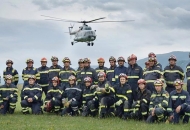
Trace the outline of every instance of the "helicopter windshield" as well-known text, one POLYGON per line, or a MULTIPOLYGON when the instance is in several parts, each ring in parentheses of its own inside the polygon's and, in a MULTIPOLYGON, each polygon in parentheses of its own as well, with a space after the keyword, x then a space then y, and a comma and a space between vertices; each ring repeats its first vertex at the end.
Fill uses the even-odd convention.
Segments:
POLYGON ((85 27, 84 30, 92 30, 92 28, 90 27, 85 27))

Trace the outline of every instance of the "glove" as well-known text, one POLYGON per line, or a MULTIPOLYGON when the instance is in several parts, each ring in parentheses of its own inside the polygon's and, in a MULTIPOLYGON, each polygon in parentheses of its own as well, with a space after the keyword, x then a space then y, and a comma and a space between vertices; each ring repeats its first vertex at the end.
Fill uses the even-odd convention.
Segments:
POLYGON ((115 103, 116 106, 120 106, 123 102, 124 101, 120 100, 115 103))
POLYGON ((69 101, 65 103, 64 106, 68 108, 71 102, 69 101))
POLYGON ((90 91, 91 90, 98 87, 98 85, 93 85, 90 87, 90 91))
POLYGON ((109 84, 107 83, 106 82, 105 87, 106 90, 109 89, 109 84))

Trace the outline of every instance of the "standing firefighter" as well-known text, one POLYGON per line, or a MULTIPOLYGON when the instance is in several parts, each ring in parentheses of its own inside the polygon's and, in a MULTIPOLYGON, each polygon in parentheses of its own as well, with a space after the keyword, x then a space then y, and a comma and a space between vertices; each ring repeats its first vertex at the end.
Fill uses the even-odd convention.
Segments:
POLYGON ((141 67, 136 63, 137 59, 137 57, 133 54, 132 54, 129 59, 130 63, 129 67, 128 68, 128 76, 127 74, 128 80, 128 84, 131 86, 133 98, 134 101, 138 100, 136 99, 137 95, 136 97, 136 93, 138 86, 138 80, 142 78, 143 74, 143 71, 141 67))
MULTIPOLYGON (((188 63, 188 65, 186 67, 186 71, 187 85, 187 90, 189 93, 190 95, 190 63, 188 63)), ((190 52, 189 54, 189 59, 190 57, 190 52)))
POLYGON ((67 84, 65 89, 63 93, 62 104, 63 102, 64 107, 62 111, 61 116, 63 116, 68 113, 72 116, 76 116, 79 115, 80 111, 79 113, 79 107, 80 107, 82 90, 77 86, 76 85, 76 77, 72 75, 67 79, 69 80, 69 84, 67 84))
POLYGON ((35 84, 36 77, 32 75, 28 78, 29 84, 30 85, 25 86, 24 90, 23 88, 22 96, 21 105, 23 114, 29 114, 29 108, 33 109, 32 110, 32 114, 39 114, 41 113, 41 109, 42 99, 41 101, 42 95, 42 89, 39 85, 35 84))
POLYGON ((114 85, 114 80, 115 82, 114 75, 114 71, 117 66, 116 64, 116 60, 112 55, 109 59, 110 67, 106 72, 107 77, 107 81, 108 81, 112 84, 110 85, 114 85))
POLYGON ((23 69, 22 73, 22 77, 24 81, 23 88, 29 84, 28 79, 31 75, 35 75, 35 77, 37 73, 37 69, 33 67, 34 61, 31 59, 27 59, 26 63, 27 65, 28 66, 24 69, 23 69))
POLYGON ((183 91, 182 85, 183 87, 183 83, 180 79, 176 79, 174 82, 174 87, 175 85, 176 90, 174 90, 170 93, 170 97, 168 109, 167 108, 170 117, 169 118, 170 121, 175 124, 178 123, 179 123, 180 116, 183 116, 183 123, 185 123, 185 124, 189 122, 190 112, 190 97, 188 92, 184 90, 183 91))
POLYGON ((13 65, 13 61, 11 60, 7 60, 6 62, 7 68, 4 70, 3 75, 5 81, 5 77, 8 75, 11 75, 12 77, 12 84, 17 85, 18 83, 19 78, 18 73, 16 69, 14 69, 12 65, 13 65))
POLYGON ((0 86, 0 113, 2 114, 6 114, 7 112, 11 114, 13 114, 16 107, 17 97, 18 97, 17 92, 18 90, 14 84, 12 84, 13 77, 10 75, 6 75, 5 78, 5 85, 0 86))
POLYGON ((81 72, 84 68, 84 59, 79 59, 78 64, 79 66, 76 72, 77 81, 77 85, 81 86, 81 81, 80 76, 81 78, 81 72))
POLYGON ((86 116, 90 115, 94 117, 96 114, 98 106, 98 104, 95 98, 95 93, 96 89, 90 89, 90 88, 92 84, 92 79, 90 77, 86 77, 84 80, 85 84, 82 95, 82 116, 86 116))
POLYGON ((136 91, 137 99, 133 104, 132 106, 133 110, 132 115, 133 118, 138 120, 142 120, 146 121, 146 120, 148 116, 149 105, 150 101, 151 93, 146 87, 146 81, 143 79, 139 79, 138 82, 138 90, 136 91))
POLYGON ((47 65, 47 59, 46 58, 42 58, 41 61, 41 65, 43 65, 39 68, 37 70, 38 74, 37 72, 37 77, 38 83, 42 88, 42 90, 45 94, 46 95, 48 90, 49 84, 49 77, 48 79, 49 73, 49 68, 45 65, 47 65))
POLYGON ((162 80, 158 79, 156 81, 155 79, 154 86, 155 84, 155 89, 156 91, 151 95, 149 108, 149 112, 150 114, 148 118, 147 119, 147 123, 152 123, 156 121, 160 122, 164 122, 165 121, 166 111, 168 106, 169 96, 168 92, 163 89, 163 84, 162 80))
POLYGON ((105 62, 104 58, 99 58, 97 59, 99 66, 95 69, 97 74, 100 72, 102 72, 106 73, 108 69, 107 67, 104 67, 105 62))
POLYGON ((61 89, 64 90, 64 87, 68 85, 66 84, 69 84, 68 78, 72 75, 76 76, 75 70, 74 69, 70 67, 71 63, 70 59, 67 57, 65 57, 62 62, 64 63, 64 66, 61 70, 59 74, 59 76, 61 83, 61 89))
POLYGON ((129 118, 130 114, 131 103, 132 99, 132 92, 131 88, 129 84, 127 84, 127 75, 122 73, 119 75, 119 79, 120 83, 114 87, 115 91, 115 96, 116 94, 115 100, 116 112, 116 116, 117 116, 125 120, 128 118, 129 118))
POLYGON ((114 73, 114 79, 115 77, 114 81, 114 85, 119 84, 120 80, 119 82, 119 78, 118 80, 120 74, 123 73, 127 75, 127 67, 124 66, 125 60, 123 57, 119 57, 117 60, 118 64, 118 67, 115 68, 114 73))
POLYGON ((109 82, 106 79, 106 74, 103 72, 99 72, 98 75, 98 85, 95 85, 91 86, 91 90, 92 89, 96 88, 96 100, 98 100, 100 106, 99 107, 99 117, 101 118, 105 118, 106 116, 113 115, 111 116, 115 115, 114 113, 115 103, 114 105, 115 90, 111 87, 109 82))
POLYGON ((146 88, 152 92, 155 91, 154 82, 156 79, 160 79, 162 75, 162 72, 159 70, 161 69, 156 66, 155 65, 155 59, 156 61, 155 57, 149 57, 149 68, 144 71, 143 76, 144 80, 145 78, 146 84, 146 88))
POLYGON ((155 66, 161 69, 158 70, 162 71, 162 65, 157 61, 155 53, 151 52, 148 54, 148 58, 153 57, 155 58, 155 66))
POLYGON ((170 65, 165 67, 163 75, 166 82, 166 91, 168 91, 168 93, 169 93, 174 90, 175 90, 174 82, 176 79, 180 79, 183 80, 184 78, 184 73, 181 67, 176 65, 176 61, 177 61, 176 57, 173 55, 171 55, 168 60, 170 65))
POLYGON ((58 77, 59 79, 59 74, 62 69, 62 68, 59 64, 58 66, 58 61, 59 61, 57 57, 53 56, 52 55, 51 62, 52 60, 52 65, 49 69, 49 77, 48 75, 49 79, 49 83, 50 87, 52 84, 52 80, 54 77, 58 77))
POLYGON ((62 101, 62 91, 60 90, 59 81, 58 77, 54 77, 52 80, 52 87, 51 85, 47 93, 45 100, 45 104, 44 111, 49 112, 56 112, 54 113, 59 114, 60 109, 62 104, 61 99, 62 101))

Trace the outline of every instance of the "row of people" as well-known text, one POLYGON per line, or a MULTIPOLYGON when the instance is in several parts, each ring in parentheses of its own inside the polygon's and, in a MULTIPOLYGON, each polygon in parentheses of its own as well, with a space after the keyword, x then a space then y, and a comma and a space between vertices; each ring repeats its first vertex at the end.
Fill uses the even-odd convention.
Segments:
MULTIPOLYGON (((119 80, 119 84, 112 86, 109 81, 107 81, 105 72, 99 72, 97 78, 98 76, 98 81, 97 85, 93 85, 92 79, 88 76, 84 78, 84 85, 80 86, 76 85, 76 77, 72 75, 68 78, 69 83, 65 85, 63 89, 59 85, 59 80, 56 76, 52 80, 52 85, 50 86, 45 99, 45 104, 44 111, 49 112, 54 112, 58 115, 61 111, 61 116, 69 115, 74 116, 80 115, 85 116, 91 115, 93 117, 97 115, 101 118, 104 118, 108 116, 117 116, 123 119, 133 118, 139 120, 144 120, 149 123, 156 122, 154 121, 161 122, 165 121, 168 116, 168 121, 175 123, 179 123, 180 116, 183 116, 183 123, 188 123, 190 114, 190 100, 189 93, 182 89, 183 83, 180 79, 176 79, 174 82, 175 89, 169 94, 163 87, 163 83, 161 79, 154 80, 155 91, 151 93, 151 91, 146 88, 146 81, 143 79, 139 79, 137 83, 138 84, 138 88, 135 92, 137 96, 133 102, 132 95, 132 90, 130 86, 127 81, 127 75, 123 73, 120 74, 118 78, 119 80)), ((33 114, 40 114, 42 111, 41 106, 43 105, 42 96, 42 89, 39 85, 35 83, 36 77, 31 75, 28 79, 29 85, 25 86, 22 93, 22 98, 21 102, 22 110, 23 114, 29 114, 29 108, 31 108, 33 114)), ((5 78, 6 80, 6 84, 0 87, 0 103, 1 113, 5 114, 8 112, 12 114, 16 106, 18 91, 15 85, 12 84, 12 76, 8 74, 5 78)))

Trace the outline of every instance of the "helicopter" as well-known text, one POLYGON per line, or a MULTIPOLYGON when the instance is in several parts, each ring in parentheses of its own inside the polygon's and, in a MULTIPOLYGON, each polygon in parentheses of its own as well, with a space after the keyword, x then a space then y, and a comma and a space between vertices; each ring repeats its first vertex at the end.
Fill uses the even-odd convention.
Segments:
POLYGON ((59 18, 54 17, 50 16, 42 15, 41 16, 49 18, 50 19, 44 19, 46 20, 61 21, 63 22, 82 23, 83 25, 79 27, 79 29, 75 31, 72 31, 72 30, 74 26, 74 25, 70 24, 71 26, 67 28, 69 28, 69 32, 67 32, 71 35, 75 35, 75 37, 71 43, 71 45, 73 45, 80 42, 87 43, 87 46, 93 46, 94 44, 94 42, 97 36, 96 34, 96 30, 92 30, 92 28, 86 24, 89 23, 99 23, 116 22, 128 22, 133 21, 135 20, 131 20, 117 21, 97 21, 100 20, 104 19, 107 17, 103 17, 95 19, 88 21, 78 21, 70 20, 59 18))

